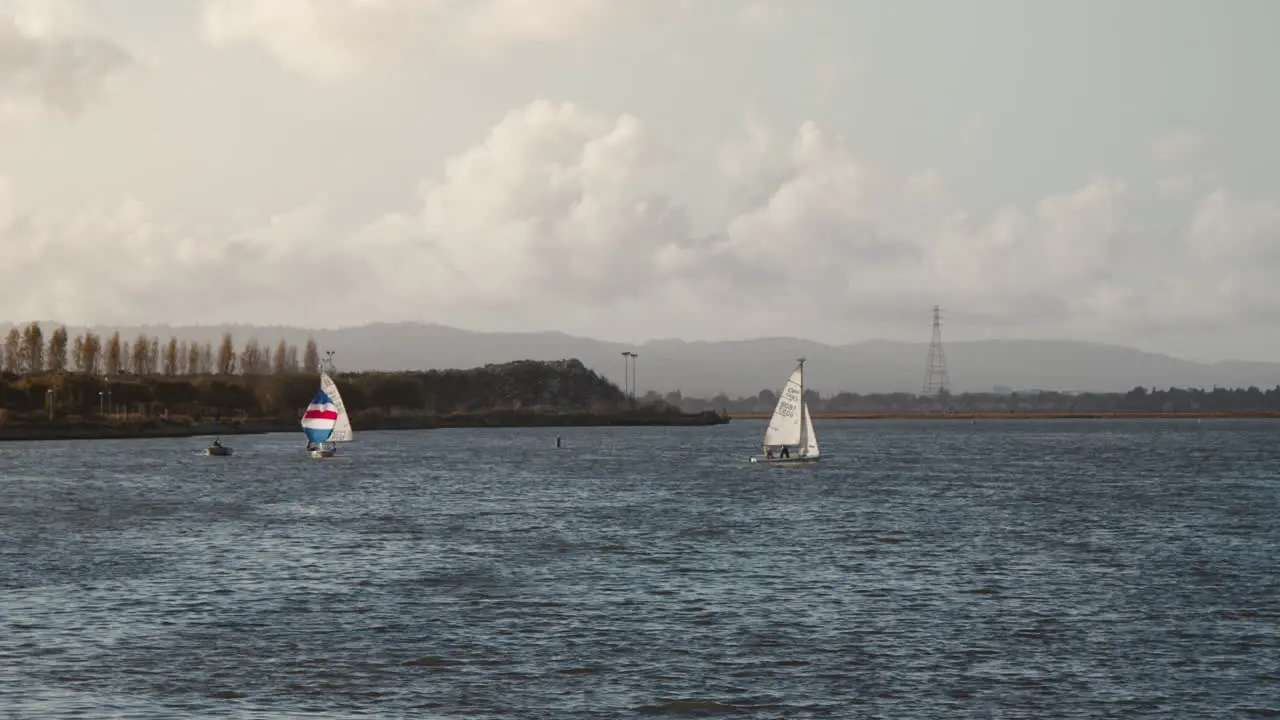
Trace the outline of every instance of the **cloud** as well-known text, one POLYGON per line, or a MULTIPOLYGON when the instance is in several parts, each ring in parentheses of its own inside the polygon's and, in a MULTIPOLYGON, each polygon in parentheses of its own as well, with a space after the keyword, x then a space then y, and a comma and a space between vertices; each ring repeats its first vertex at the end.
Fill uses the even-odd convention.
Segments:
POLYGON ((789 11, 783 4, 774 0, 755 0, 746 4, 740 11, 739 19, 744 24, 752 26, 765 26, 776 25, 786 21, 789 17, 789 11))
POLYGON ((1151 151, 1154 159, 1161 164, 1170 165, 1182 164, 1194 159, 1204 152, 1208 146, 1207 140, 1199 136, 1185 132, 1169 132, 1152 140, 1151 151))
POLYGON ((535 297, 547 303, 602 303, 647 292, 664 274, 664 254, 678 252, 677 243, 688 236, 688 221, 682 209, 652 190, 660 169, 658 145, 639 119, 626 115, 611 119, 593 115, 573 105, 538 101, 501 119, 481 144, 447 162, 442 178, 423 184, 420 207, 412 216, 379 223, 370 232, 384 241, 375 255, 384 259, 383 272, 401 286, 420 288, 414 295, 439 307, 517 308, 535 297), (460 285, 470 288, 462 297, 455 291, 460 285))
POLYGON ((277 0, 213 0, 205 5, 202 24, 206 39, 218 47, 242 42, 258 44, 290 69, 331 81, 348 78, 367 67, 381 64, 395 56, 410 42, 428 37, 435 28, 440 2, 414 0, 377 2, 308 0, 281 2, 277 0))
POLYGON ((662 20, 679 13, 679 7, 658 0, 653 3, 620 3, 602 0, 207 0, 201 20, 205 38, 218 47, 242 43, 259 45, 288 68, 327 81, 347 80, 366 70, 381 67, 412 52, 448 52, 491 53, 522 44, 554 42, 579 37, 628 22, 662 20))
POLYGON ((986 119, 984 113, 978 112, 970 116, 970 117, 961 128, 960 133, 960 139, 962 144, 966 146, 972 146, 977 142, 986 127, 986 119))
POLYGON ((1100 175, 1030 203, 970 212, 935 169, 900 176, 864 164, 838 133, 811 121, 786 134, 753 121, 719 152, 724 191, 735 200, 729 217, 711 232, 694 233, 682 203, 662 192, 682 165, 640 117, 598 114, 578 105, 539 100, 502 118, 470 147, 427 176, 412 207, 347 228, 337 227, 317 201, 241 227, 190 227, 164 220, 155 209, 129 196, 71 219, 49 219, 27 211, 15 188, 0 181, 0 236, 13 251, 0 271, 0 301, 13 319, 57 317, 68 322, 227 321, 329 325, 400 319, 430 320, 481 328, 553 328, 596 335, 715 336, 793 334, 821 338, 912 320, 937 302, 1006 332, 1113 340, 1135 331, 1198 322, 1221 329, 1280 311, 1280 294, 1268 280, 1280 267, 1280 206, 1272 199, 1243 197, 1216 185, 1181 198, 1187 219, 1180 227, 1149 225, 1138 210, 1156 189, 1100 175))
POLYGON ((461 18, 460 26, 467 42, 483 47, 501 47, 523 43, 557 41, 589 33, 620 17, 619 5, 598 0, 491 0, 486 3, 477 3, 472 11, 461 18))
POLYGON ((108 79, 130 61, 130 55, 123 47, 87 28, 75 5, 64 2, 37 2, 33 0, 11 0, 0 4, 0 124, 27 121, 33 122, 50 117, 74 118, 98 97, 108 79))

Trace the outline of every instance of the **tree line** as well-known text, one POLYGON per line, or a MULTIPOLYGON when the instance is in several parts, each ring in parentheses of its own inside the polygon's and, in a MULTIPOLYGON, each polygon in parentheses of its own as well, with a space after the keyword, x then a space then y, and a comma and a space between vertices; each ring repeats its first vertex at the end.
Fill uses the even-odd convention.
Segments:
MULTIPOLYGON (((1021 413, 1226 412, 1280 412, 1280 387, 1265 390, 1253 386, 1246 388, 1154 388, 1136 387, 1127 392, 1098 392, 1076 393, 1043 391, 996 393, 968 393, 937 396, 923 396, 913 393, 883 393, 863 394, 842 392, 824 396, 814 389, 805 390, 805 398, 812 412, 879 413, 945 412, 966 413, 1021 413)), ((774 391, 766 389, 756 395, 734 398, 722 393, 710 398, 685 397, 678 390, 662 396, 652 392, 642 398, 646 403, 662 399, 686 412, 710 410, 726 410, 731 413, 771 413, 778 401, 774 391)))
MULTIPOLYGON (((45 422, 52 418, 212 418, 297 419, 318 388, 318 375, 304 370, 299 372, 176 375, 158 374, 94 375, 82 372, 46 372, 20 375, 0 374, 0 422, 45 422)), ((334 377, 347 409, 355 420, 363 416, 440 415, 494 411, 616 411, 627 405, 622 390, 575 359, 555 362, 520 361, 465 370, 341 373, 334 377)))
POLYGON ((139 335, 131 341, 114 332, 105 338, 89 330, 71 340, 67 328, 60 326, 51 332, 47 340, 39 323, 33 322, 21 328, 14 326, 6 336, 0 361, 3 371, 15 375, 31 375, 72 371, 89 375, 184 376, 207 375, 257 375, 319 372, 320 366, 319 352, 314 339, 309 337, 300 356, 297 347, 280 340, 273 349, 252 337, 238 350, 230 333, 224 333, 216 348, 212 343, 195 343, 171 337, 165 343, 155 336, 139 335))

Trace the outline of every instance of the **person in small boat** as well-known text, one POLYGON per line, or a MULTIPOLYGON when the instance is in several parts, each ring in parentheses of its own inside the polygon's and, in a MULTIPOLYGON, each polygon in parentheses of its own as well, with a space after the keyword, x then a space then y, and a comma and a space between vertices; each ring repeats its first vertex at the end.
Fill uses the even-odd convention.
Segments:
POLYGON ((788 446, 783 445, 779 454, 779 458, 790 458, 789 450, 788 446))
POLYGON ((217 448, 221 448, 222 446, 221 441, 220 443, 220 438, 215 438, 215 439, 212 444, 212 447, 217 448))
POLYGON ((766 448, 766 458, 769 459, 773 459, 774 457, 774 452, 772 448, 766 448))

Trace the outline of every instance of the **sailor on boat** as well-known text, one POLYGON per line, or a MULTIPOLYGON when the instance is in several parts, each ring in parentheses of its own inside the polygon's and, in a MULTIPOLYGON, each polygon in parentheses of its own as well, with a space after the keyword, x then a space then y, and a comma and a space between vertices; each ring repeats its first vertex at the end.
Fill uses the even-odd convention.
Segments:
POLYGON ((216 448, 220 448, 223 446, 220 442, 220 438, 216 437, 212 444, 212 447, 216 448))

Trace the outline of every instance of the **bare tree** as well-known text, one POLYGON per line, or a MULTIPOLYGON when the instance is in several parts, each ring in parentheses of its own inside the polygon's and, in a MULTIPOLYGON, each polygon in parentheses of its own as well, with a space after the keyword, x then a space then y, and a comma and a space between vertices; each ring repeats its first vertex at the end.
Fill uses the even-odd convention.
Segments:
POLYGON ((67 369, 68 339, 68 334, 65 326, 60 326, 51 333, 48 344, 46 362, 47 369, 51 372, 58 373, 63 372, 67 369))
POLYGON ((84 334, 83 355, 81 362, 81 371, 90 374, 96 374, 100 372, 103 360, 103 350, 101 337, 95 333, 87 331, 84 334))
POLYGON ((44 371, 44 342, 43 331, 38 323, 32 322, 25 329, 22 334, 21 356, 23 373, 36 374, 44 371))
POLYGON ((14 327, 8 333, 5 341, 3 362, 5 371, 11 373, 20 373, 22 370, 22 360, 21 349, 22 337, 18 328, 14 327))
POLYGON ((141 376, 147 376, 153 374, 153 370, 150 365, 151 355, 151 344, 149 339, 144 335, 140 333, 133 343, 132 348, 132 368, 134 373, 141 376))
POLYGON ((174 376, 178 374, 179 360, 179 355, 178 342, 176 337, 171 337, 165 347, 163 359, 163 374, 169 376, 174 376))
POLYGON ((224 333, 219 349, 217 359, 216 371, 218 375, 230 375, 235 373, 236 369, 236 356, 232 337, 230 333, 224 333))
POLYGON ((85 352, 86 344, 84 335, 78 335, 72 343, 71 354, 71 362, 76 371, 81 372, 87 372, 85 369, 85 352))
POLYGON ((87 374, 93 374, 97 372, 101 352, 100 339, 94 333, 87 331, 82 335, 77 337, 73 342, 72 361, 76 371, 87 374))
POLYGON ((200 344, 192 342, 187 349, 186 358, 186 375, 196 375, 201 373, 201 348, 200 344))
POLYGON ((273 356, 272 365, 272 372, 275 374, 282 374, 287 372, 287 345, 282 338, 277 345, 273 356))
POLYGON ((200 374, 207 375, 212 374, 215 368, 213 351, 210 343, 204 343, 199 350, 199 361, 198 366, 200 374))
POLYGON ((316 344, 312 337, 308 337, 304 352, 303 361, 303 371, 309 373, 315 373, 319 371, 319 356, 316 344))
POLYGON ((120 374, 124 369, 121 364, 126 354, 124 353, 118 331, 112 333, 107 342, 105 351, 104 362, 104 371, 107 376, 112 376, 120 374))
POLYGON ((191 374, 188 368, 189 352, 189 346, 187 341, 183 340, 178 343, 175 354, 175 373, 182 375, 191 374))
POLYGON ((256 338, 251 337, 246 343, 240 356, 240 369, 242 374, 249 375, 263 374, 269 366, 268 357, 256 338))
POLYGON ((150 339, 148 357, 148 374, 159 374, 161 366, 161 346, 158 337, 154 336, 150 339))
POLYGON ((296 373, 300 372, 301 367, 299 360, 298 349, 294 344, 287 347, 285 363, 287 372, 296 373))
POLYGON ((121 367, 120 369, 122 374, 137 374, 136 355, 130 343, 126 341, 121 344, 121 367))

